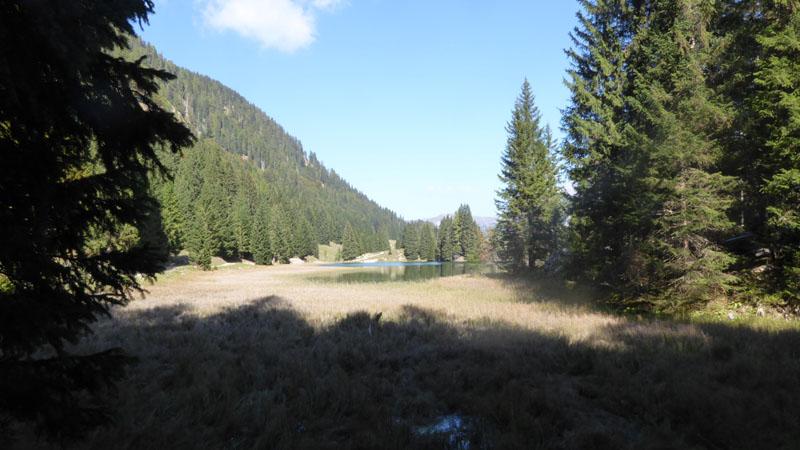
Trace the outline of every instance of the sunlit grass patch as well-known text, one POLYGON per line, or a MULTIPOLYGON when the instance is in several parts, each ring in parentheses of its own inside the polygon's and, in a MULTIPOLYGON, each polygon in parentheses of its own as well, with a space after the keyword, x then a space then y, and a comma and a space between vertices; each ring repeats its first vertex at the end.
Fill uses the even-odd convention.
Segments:
POLYGON ((333 262, 338 261, 341 250, 342 245, 332 242, 327 245, 319 244, 318 248, 319 260, 323 262, 333 262))

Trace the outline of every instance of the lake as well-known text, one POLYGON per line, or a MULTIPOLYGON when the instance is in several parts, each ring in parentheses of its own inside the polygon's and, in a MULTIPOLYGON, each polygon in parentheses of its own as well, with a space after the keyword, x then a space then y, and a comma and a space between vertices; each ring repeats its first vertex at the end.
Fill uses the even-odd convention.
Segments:
POLYGON ((491 264, 456 262, 386 262, 384 263, 346 263, 326 264, 327 267, 340 267, 345 268, 349 270, 313 277, 312 279, 320 281, 347 283, 406 281, 421 281, 435 278, 468 274, 487 273, 496 273, 500 271, 497 265, 491 264))

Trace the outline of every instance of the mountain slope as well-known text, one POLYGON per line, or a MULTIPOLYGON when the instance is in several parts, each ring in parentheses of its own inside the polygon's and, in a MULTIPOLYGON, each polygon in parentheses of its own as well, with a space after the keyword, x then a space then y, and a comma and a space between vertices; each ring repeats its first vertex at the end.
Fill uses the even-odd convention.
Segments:
POLYGON ((142 65, 171 72, 177 79, 165 83, 156 99, 166 109, 171 111, 195 133, 198 143, 179 157, 164 154, 165 165, 175 174, 175 181, 153 178, 154 189, 161 205, 161 213, 172 252, 186 247, 196 255, 234 256, 254 253, 256 236, 269 234, 269 239, 259 244, 265 251, 263 261, 307 255, 317 243, 339 242, 348 223, 354 228, 365 251, 382 249, 385 240, 398 238, 405 223, 395 213, 378 205, 319 162, 314 153, 306 154, 297 138, 290 135, 276 122, 233 90, 214 80, 179 67, 162 57, 152 45, 133 38, 131 48, 121 53, 127 59, 142 59, 142 65))

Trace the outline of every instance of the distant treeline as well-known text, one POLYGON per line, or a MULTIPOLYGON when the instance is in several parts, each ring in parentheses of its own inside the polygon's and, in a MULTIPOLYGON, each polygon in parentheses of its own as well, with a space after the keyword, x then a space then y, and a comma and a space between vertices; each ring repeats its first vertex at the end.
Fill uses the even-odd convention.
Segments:
POLYGON ((298 140, 285 132, 278 124, 234 91, 211 79, 180 68, 161 57, 151 45, 133 38, 130 49, 122 54, 129 60, 144 58, 143 65, 167 71, 176 75, 176 79, 163 84, 155 100, 167 110, 171 111, 194 132, 198 142, 178 156, 163 152, 162 159, 174 178, 153 177, 152 184, 167 239, 155 240, 173 253, 188 248, 192 260, 205 267, 209 266, 211 256, 230 257, 252 257, 257 263, 267 264, 315 254, 318 244, 342 241, 346 234, 352 235, 366 251, 388 248, 388 239, 398 239, 405 223, 390 210, 381 207, 353 188, 333 171, 324 167, 314 153, 306 154, 298 140))
POLYGON ((438 228, 432 223, 421 221, 410 222, 405 226, 398 246, 404 248, 405 255, 408 260, 451 261, 463 259, 468 261, 477 262, 485 251, 486 241, 480 229, 474 220, 468 205, 461 205, 453 217, 448 215, 443 218, 438 228))
POLYGON ((568 55, 571 63, 566 81, 572 97, 561 122, 567 138, 559 146, 553 145, 545 128, 541 127, 527 81, 508 126, 509 138, 501 178, 506 187, 500 194, 499 251, 521 268, 534 266, 565 246, 569 248, 572 273, 612 287, 618 297, 663 310, 686 309, 723 296, 795 309, 800 301, 800 78, 800 8, 797 1, 728 1, 668 0, 656 2, 621 0, 580 0, 583 7, 568 55), (566 202, 554 188, 557 151, 576 192, 566 202), (568 216, 568 229, 557 226, 568 216))

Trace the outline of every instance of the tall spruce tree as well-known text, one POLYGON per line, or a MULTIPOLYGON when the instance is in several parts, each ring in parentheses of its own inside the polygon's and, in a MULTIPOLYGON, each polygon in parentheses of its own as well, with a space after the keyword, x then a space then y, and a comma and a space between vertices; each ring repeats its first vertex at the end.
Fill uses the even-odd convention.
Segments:
POLYGON ((272 264, 274 256, 271 239, 271 227, 270 213, 271 207, 265 198, 261 200, 252 221, 252 229, 250 235, 250 248, 253 256, 253 260, 256 264, 265 265, 272 264))
POLYGON ((447 215, 442 220, 440 223, 438 237, 438 259, 441 261, 452 261, 454 256, 456 253, 454 241, 453 224, 453 220, 451 216, 447 215))
POLYGON ((287 263, 291 257, 292 245, 292 236, 289 221, 284 210, 280 204, 274 204, 271 209, 270 216, 270 228, 269 232, 271 248, 278 262, 287 263))
POLYGON ((406 224, 403 230, 403 242, 406 260, 418 260, 420 257, 420 228, 418 222, 411 222, 406 224))
POLYGON ((777 299, 795 307, 800 306, 800 89, 800 6, 792 2, 766 2, 765 7, 774 6, 773 10, 764 12, 774 20, 764 28, 757 38, 763 49, 763 56, 756 64, 755 82, 759 89, 752 102, 759 121, 766 125, 763 146, 765 150, 766 177, 760 191, 764 198, 766 217, 765 235, 770 245, 774 264, 769 273, 777 299))
POLYGON ((342 260, 347 261, 353 260, 362 254, 361 249, 361 244, 355 231, 348 221, 345 227, 342 238, 342 243, 341 256, 342 260))
POLYGON ((5 61, 0 84, 0 163, 4 174, 0 182, 0 372, 0 429, 11 420, 36 421, 48 436, 72 437, 109 418, 98 396, 104 385, 121 376, 124 357, 119 348, 86 355, 72 354, 68 345, 91 331, 90 324, 100 316, 108 315, 110 306, 126 304, 132 292, 140 290, 138 274, 152 276, 160 269, 159 252, 136 239, 125 243, 114 238, 127 228, 141 232, 153 201, 148 188, 148 172, 161 166, 154 149, 162 143, 175 151, 191 142, 191 132, 153 101, 160 80, 170 80, 171 75, 108 55, 115 46, 125 46, 133 23, 146 22, 154 4, 147 0, 115 0, 67 2, 57 0, 33 2, 11 0, 0 4, 0 28, 3 32, 0 60, 5 61), (109 246, 91 246, 90 240, 108 237, 109 246))
POLYGON ((184 248, 185 240, 185 221, 179 201, 174 189, 174 182, 167 181, 161 185, 157 192, 157 197, 160 207, 164 232, 168 241, 168 248, 171 253, 177 254, 180 250, 184 248))
POLYGON ((420 232, 420 258, 429 261, 436 261, 436 234, 434 223, 426 222, 421 225, 420 232))
MULTIPOLYGON (((800 185, 800 95, 796 87, 800 84, 800 9, 795 2, 774 0, 761 2, 728 2, 720 7, 718 25, 730 44, 726 49, 719 76, 723 94, 735 107, 736 113, 721 141, 726 150, 724 160, 726 173, 741 179, 736 218, 742 228, 769 249, 770 258, 767 272, 749 278, 759 289, 754 294, 757 300, 770 299, 772 303, 797 305, 800 301, 800 185)), ((750 257, 747 267, 764 264, 762 259, 750 257)))
POLYGON ((227 203, 218 184, 204 183, 200 195, 195 203, 193 220, 189 230, 189 236, 187 240, 187 247, 190 253, 190 258, 204 270, 210 270, 211 256, 227 256, 229 247, 226 242, 231 236, 230 222, 227 213, 227 203))
POLYGON ((250 203, 244 190, 239 190, 234 199, 232 207, 231 228, 233 233, 235 250, 240 257, 245 255, 251 253, 251 232, 253 228, 252 223, 254 212, 251 208, 250 203))
POLYGON ((313 254, 314 252, 315 243, 313 239, 312 227, 310 221, 304 216, 300 216, 297 221, 296 242, 296 256, 305 257, 313 254))
POLYGON ((721 47, 725 42, 715 20, 720 3, 702 0, 667 0, 656 3, 611 0, 583 3, 586 13, 580 15, 581 24, 573 36, 575 46, 569 53, 573 63, 568 84, 574 96, 563 122, 568 135, 563 151, 577 192, 572 204, 572 224, 575 231, 574 252, 588 274, 632 295, 642 295, 683 305, 726 291, 735 280, 728 269, 734 259, 718 244, 735 230, 730 219, 735 178, 721 173, 724 153, 719 140, 732 120, 731 112, 718 80, 730 63, 720 59, 721 47))
POLYGON ((219 236, 220 230, 217 226, 217 217, 212 205, 208 202, 198 202, 189 231, 189 236, 187 240, 187 245, 190 255, 190 260, 203 270, 211 270, 212 257, 218 254, 221 243, 219 236))
MULTIPOLYGON (((553 249, 551 218, 558 199, 557 168, 552 154, 554 150, 549 130, 540 124, 541 114, 535 105, 529 82, 525 80, 506 129, 509 137, 501 160, 502 168, 499 177, 505 186, 498 192, 496 203, 499 214, 498 230, 502 256, 511 261, 517 271, 527 266, 533 267, 537 259, 544 260, 553 249)), ((468 251, 477 258, 477 235, 474 240, 463 241, 465 256, 468 251)), ((460 219, 457 212, 456 223, 460 219)))
MULTIPOLYGON (((637 147, 630 145, 629 113, 632 107, 626 102, 633 86, 633 73, 627 53, 636 43, 635 36, 640 27, 640 19, 647 19, 626 0, 580 0, 583 10, 578 14, 579 24, 571 35, 573 47, 567 51, 571 64, 566 83, 571 92, 571 104, 563 111, 562 124, 566 136, 561 150, 575 191, 571 207, 572 250, 575 264, 589 278, 615 286, 621 286, 623 274, 633 263, 633 249, 642 238, 639 232, 648 216, 637 212, 647 208, 638 207, 638 202, 647 191, 637 183, 639 178, 631 173, 639 155, 637 147)), ((499 223, 498 231, 503 232, 499 223)))
POLYGON ((706 75, 708 68, 716 66, 716 42, 709 29, 713 15, 713 2, 699 0, 666 0, 650 13, 648 25, 639 32, 637 48, 631 52, 634 67, 637 73, 636 86, 630 100, 634 113, 629 125, 636 130, 641 150, 634 174, 638 175, 648 194, 642 197, 651 204, 643 204, 652 219, 639 221, 646 236, 632 251, 641 263, 627 272, 626 282, 639 290, 658 290, 660 298, 667 298, 672 304, 696 301, 725 291, 737 279, 725 271, 734 259, 719 246, 724 237, 732 235, 734 225, 727 215, 733 200, 734 178, 720 174, 718 163, 721 152, 716 137, 730 119, 730 111, 718 98, 706 75))
POLYGON ((480 231, 472 216, 471 211, 468 205, 461 205, 455 213, 453 221, 453 232, 456 249, 456 252, 469 261, 475 262, 478 258, 479 248, 479 237, 480 231))

